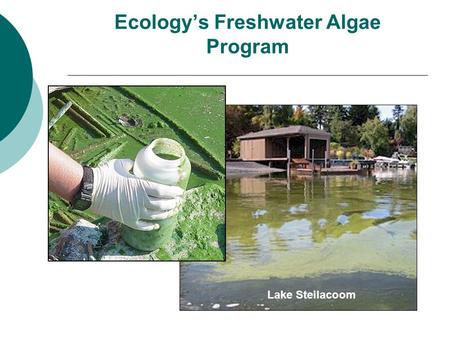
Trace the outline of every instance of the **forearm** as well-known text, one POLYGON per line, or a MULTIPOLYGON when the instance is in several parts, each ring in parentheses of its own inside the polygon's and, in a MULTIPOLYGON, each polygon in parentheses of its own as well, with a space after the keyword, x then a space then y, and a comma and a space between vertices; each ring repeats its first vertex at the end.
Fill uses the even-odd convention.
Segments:
POLYGON ((49 190, 55 193, 66 200, 70 202, 79 189, 83 174, 83 167, 62 151, 50 143, 49 144, 49 190))

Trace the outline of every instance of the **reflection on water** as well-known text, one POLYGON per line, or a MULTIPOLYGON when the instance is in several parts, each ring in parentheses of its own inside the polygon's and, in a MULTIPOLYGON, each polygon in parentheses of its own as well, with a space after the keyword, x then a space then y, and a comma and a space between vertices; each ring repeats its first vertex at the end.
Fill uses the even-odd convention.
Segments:
POLYGON ((373 176, 355 176, 292 177, 289 181, 284 177, 245 177, 227 180, 227 261, 223 263, 199 264, 184 264, 182 271, 182 291, 195 279, 197 285, 212 286, 225 283, 237 283, 250 280, 261 281, 273 278, 298 281, 305 278, 319 278, 331 274, 342 276, 361 272, 387 276, 397 276, 406 280, 415 280, 416 274, 416 173, 411 170, 389 170, 376 172, 373 176))

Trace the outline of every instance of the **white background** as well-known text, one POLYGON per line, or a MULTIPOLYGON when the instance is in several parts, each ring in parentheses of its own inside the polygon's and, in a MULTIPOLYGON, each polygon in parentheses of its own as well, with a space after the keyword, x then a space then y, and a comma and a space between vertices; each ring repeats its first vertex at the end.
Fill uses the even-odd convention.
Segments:
POLYGON ((189 337, 272 336, 297 335, 362 337, 401 336, 448 332, 449 276, 448 158, 449 154, 448 82, 449 65, 447 14, 442 1, 381 0, 373 1, 350 0, 282 1, 111 1, 8 1, 2 0, 0 11, 20 32, 30 51, 35 77, 44 100, 44 122, 36 143, 20 162, 0 175, 1 236, 0 253, 0 336, 93 337, 178 336, 189 337), (418 308, 418 312, 233 312, 178 312, 178 263, 47 263, 47 163, 46 92, 48 84, 226 84, 228 103, 417 104, 419 113, 418 308), (120 12, 142 16, 156 13, 161 16, 209 16, 219 12, 239 16, 252 16, 258 13, 274 16, 327 16, 331 13, 381 18, 381 30, 350 35, 342 31, 258 32, 193 31, 185 35, 173 35, 166 32, 114 31, 114 14, 120 12), (189 74, 227 73, 338 74, 350 73, 394 74, 429 74, 429 77, 339 78, 300 77, 296 78, 182 78, 143 77, 74 78, 66 75, 78 73, 189 74), (206 55, 206 40, 209 36, 224 40, 289 41, 290 55, 256 56, 246 59, 233 55, 206 55))

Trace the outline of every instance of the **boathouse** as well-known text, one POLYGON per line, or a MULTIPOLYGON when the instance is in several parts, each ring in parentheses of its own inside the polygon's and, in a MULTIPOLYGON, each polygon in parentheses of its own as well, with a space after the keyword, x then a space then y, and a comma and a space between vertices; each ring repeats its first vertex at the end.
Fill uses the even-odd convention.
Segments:
POLYGON ((320 162, 329 159, 330 142, 331 134, 323 130, 316 129, 301 125, 295 125, 286 127, 270 129, 249 133, 238 137, 240 144, 240 156, 243 161, 249 161, 270 162, 274 161, 305 160, 310 161, 312 160, 320 162))

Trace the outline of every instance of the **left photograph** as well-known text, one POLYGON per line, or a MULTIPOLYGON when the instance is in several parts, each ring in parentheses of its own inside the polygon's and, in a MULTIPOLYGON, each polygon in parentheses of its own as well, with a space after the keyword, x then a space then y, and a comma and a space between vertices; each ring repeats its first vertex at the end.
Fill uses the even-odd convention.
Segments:
POLYGON ((225 261, 225 86, 49 86, 48 103, 48 240, 48 261, 225 261))

